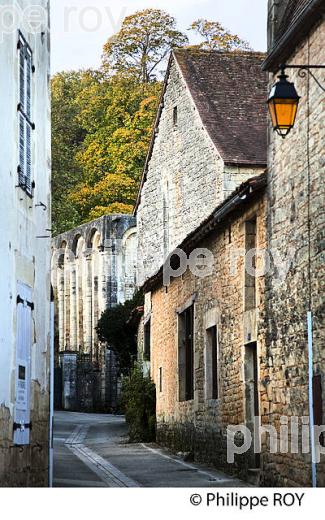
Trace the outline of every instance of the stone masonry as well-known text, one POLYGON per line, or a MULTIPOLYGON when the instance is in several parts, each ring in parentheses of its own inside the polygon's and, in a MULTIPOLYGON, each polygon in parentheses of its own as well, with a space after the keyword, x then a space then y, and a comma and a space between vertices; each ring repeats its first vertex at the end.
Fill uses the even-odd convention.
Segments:
MULTIPOLYGON (((265 358, 265 343, 259 336, 259 324, 264 315, 264 276, 258 277, 256 285, 256 303, 251 312, 255 317, 249 340, 245 337, 245 331, 247 315, 245 311, 245 256, 237 253, 245 249, 246 223, 256 218, 256 248, 265 249, 266 231, 265 198, 262 192, 249 202, 243 203, 219 225, 212 226, 209 234, 202 240, 193 240, 191 247, 185 247, 189 255, 194 248, 206 248, 213 253, 214 262, 211 274, 199 278, 188 269, 186 273, 173 279, 168 287, 162 286, 160 279, 151 288, 151 293, 147 295, 147 304, 151 309, 151 375, 157 386, 157 435, 160 442, 171 447, 176 451, 190 452, 197 461, 208 462, 231 473, 236 473, 245 478, 250 467, 250 452, 235 459, 235 464, 226 464, 226 430, 228 425, 245 424, 247 403, 245 395, 247 384, 245 377, 245 349, 255 342, 258 358, 265 358), (178 349, 179 312, 194 301, 194 399, 180 400, 180 373, 178 349), (219 357, 217 371, 219 386, 218 399, 211 398, 208 387, 207 374, 211 368, 207 356, 207 331, 212 327, 217 327, 219 357)), ((264 388, 260 383, 259 397, 263 396, 264 388)), ((257 270, 261 267, 262 258, 258 258, 257 270)), ((266 374, 261 372, 258 379, 262 381, 266 374)))
MULTIPOLYGON (((151 151, 149 152, 147 164, 136 210, 138 227, 138 285, 142 285, 144 281, 157 272, 170 252, 192 231, 238 186, 250 177, 262 172, 266 163, 265 151, 266 142, 264 148, 264 159, 240 160, 235 151, 232 159, 224 158, 216 143, 208 133, 203 115, 210 119, 209 97, 202 108, 195 102, 186 76, 188 68, 182 64, 182 53, 172 55, 167 77, 151 151)), ((252 57, 244 56, 239 58, 238 71, 246 67, 259 77, 257 96, 266 96, 266 79, 260 72, 263 54, 253 54, 252 57)), ((220 105, 224 102, 225 94, 217 90, 218 78, 217 83, 211 85, 211 102, 220 105)), ((221 65, 212 61, 210 66, 217 77, 218 66, 227 67, 232 58, 226 55, 221 60, 221 65)), ((228 96, 234 95, 238 87, 231 85, 234 92, 228 91, 228 96)), ((205 75, 209 73, 203 60, 202 68, 205 75)), ((233 139, 240 143, 242 138, 234 134, 233 139)), ((238 114, 234 108, 230 116, 236 118, 238 114)), ((193 91, 197 87, 193 76, 193 91)), ((266 114, 263 107, 264 119, 264 128, 266 114)), ((221 69, 220 79, 225 72, 221 69)), ((200 63, 201 58, 194 56, 200 63)), ((227 130, 219 129, 226 134, 227 130)))
MULTIPOLYGON (((308 77, 299 77, 298 71, 287 69, 289 81, 293 81, 301 98, 295 127, 286 139, 282 139, 270 129, 268 159, 269 165, 267 198, 268 202, 268 213, 267 228, 269 248, 274 249, 284 259, 292 249, 293 260, 288 274, 280 285, 272 276, 266 276, 266 309, 263 335, 266 339, 266 357, 261 360, 263 369, 268 372, 268 383, 262 401, 262 421, 279 427, 280 416, 303 418, 309 416, 308 403, 307 313, 310 309, 313 314, 313 334, 314 376, 320 376, 322 391, 321 401, 324 425, 325 405, 324 282, 324 204, 325 200, 324 179, 324 149, 325 137, 324 114, 324 94, 315 81, 308 77), (310 231, 308 224, 310 218, 310 231)), ((300 449, 298 454, 267 455, 264 460, 265 484, 270 485, 311 485, 311 467, 310 454, 302 454, 300 449)), ((325 21, 314 26, 308 36, 293 48, 287 47, 287 64, 325 64, 325 21)), ((325 486, 325 460, 322 455, 321 463, 317 465, 318 486, 325 486)), ((315 74, 324 85, 324 73, 315 69, 315 74)), ((276 79, 276 74, 270 74, 270 87, 276 79)))

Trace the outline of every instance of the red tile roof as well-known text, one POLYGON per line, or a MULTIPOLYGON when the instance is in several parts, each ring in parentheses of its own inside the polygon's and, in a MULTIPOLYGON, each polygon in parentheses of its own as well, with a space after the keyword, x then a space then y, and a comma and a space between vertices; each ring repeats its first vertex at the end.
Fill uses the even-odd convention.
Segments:
POLYGON ((175 50, 174 55, 206 129, 225 163, 237 165, 266 165, 267 145, 267 107, 266 102, 268 93, 267 84, 267 75, 260 69, 265 55, 261 53, 205 51, 188 48, 175 50))

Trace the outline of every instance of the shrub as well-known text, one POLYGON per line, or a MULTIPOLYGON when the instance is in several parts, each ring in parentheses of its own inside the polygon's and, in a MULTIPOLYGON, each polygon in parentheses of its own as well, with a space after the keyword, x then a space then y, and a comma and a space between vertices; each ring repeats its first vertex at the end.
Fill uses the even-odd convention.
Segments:
POLYGON ((123 382, 122 393, 122 405, 124 410, 129 431, 129 437, 131 442, 150 442, 155 441, 156 435, 156 387, 149 377, 145 377, 137 366, 132 372, 130 376, 125 378, 123 382))

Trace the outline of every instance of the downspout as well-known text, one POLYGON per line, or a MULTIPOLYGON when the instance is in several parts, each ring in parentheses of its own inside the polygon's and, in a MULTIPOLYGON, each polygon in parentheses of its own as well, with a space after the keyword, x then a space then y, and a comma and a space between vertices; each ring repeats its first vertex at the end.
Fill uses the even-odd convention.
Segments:
POLYGON ((310 310, 307 315, 308 337, 308 361, 309 383, 309 417, 310 433, 311 455, 312 479, 312 487, 317 487, 316 455, 315 438, 314 415, 313 385, 313 332, 312 313, 310 310))
MULTIPOLYGON (((308 292, 308 305, 307 320, 308 342, 308 383, 309 405, 309 417, 310 437, 311 459, 312 487, 317 488, 317 482, 316 456, 315 437, 314 412, 313 379, 313 325, 312 302, 312 288, 311 249, 311 179, 310 156, 310 76, 308 73, 307 78, 307 200, 308 220, 307 224, 308 238, 308 279, 309 283, 308 292)), ((307 41, 308 49, 308 64, 310 64, 310 43, 309 36, 307 41)))
POLYGON ((51 289, 50 317, 50 407, 49 430, 49 487, 52 488, 53 486, 53 432, 54 410, 54 314, 55 310, 54 308, 53 289, 51 289))

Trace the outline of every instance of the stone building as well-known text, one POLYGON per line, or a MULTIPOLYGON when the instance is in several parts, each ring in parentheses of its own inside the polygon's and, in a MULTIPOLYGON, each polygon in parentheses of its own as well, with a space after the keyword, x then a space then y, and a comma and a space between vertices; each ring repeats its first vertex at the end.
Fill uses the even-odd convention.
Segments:
POLYGON ((192 254, 212 254, 211 265, 201 266, 198 257, 196 268, 194 264, 179 271, 177 265, 168 286, 164 280, 163 268, 145 283, 146 311, 150 317, 151 353, 151 375, 157 387, 157 440, 178 452, 190 453, 197 461, 208 462, 231 473, 235 473, 246 478, 251 476, 254 482, 258 462, 251 450, 236 458, 234 464, 227 464, 227 429, 229 425, 246 424, 253 433, 254 417, 259 414, 258 406, 262 395, 257 380, 265 375, 258 373, 258 355, 265 355, 265 346, 259 335, 259 324, 264 312, 264 286, 263 257, 259 258, 255 269, 262 274, 255 278, 245 271, 245 254, 249 264, 249 251, 253 248, 266 250, 265 194, 266 176, 262 175, 246 181, 215 209, 211 215, 178 246, 190 259, 192 254))
MULTIPOLYGON (((96 327, 101 314, 107 309, 132 298, 135 289, 136 265, 136 222, 134 217, 126 215, 114 215, 103 217, 60 235, 53 240, 52 283, 55 288, 56 316, 56 365, 62 368, 62 399, 61 404, 63 408, 76 410, 111 409, 116 406, 117 376, 117 361, 112 351, 105 345, 101 345, 96 334, 96 327)), ((56 390, 60 391, 60 382, 58 377, 56 390)))
MULTIPOLYGON (((263 310, 263 278, 257 284, 244 276, 244 259, 239 260, 237 275, 230 275, 231 256, 252 247, 265 247, 265 205, 263 191, 266 181, 263 172, 266 166, 266 116, 267 78, 261 70, 264 55, 253 53, 225 53, 187 49, 174 52, 170 60, 163 94, 136 208, 138 227, 138 283, 143 287, 145 295, 144 314, 139 329, 139 360, 151 363, 150 371, 157 388, 157 433, 159 441, 177 450, 191 452, 196 459, 215 463, 219 467, 226 467, 226 425, 243 423, 258 400, 254 392, 257 382, 246 381, 244 367, 248 358, 252 371, 256 368, 259 315, 263 310), (200 248, 208 249, 213 256, 212 269, 205 277, 199 276, 178 263, 181 249, 186 255, 186 262, 200 248), (247 405, 245 395, 248 385, 253 385, 252 395, 247 405), (173 271, 171 280, 163 279, 169 265, 173 271)), ((249 452, 227 470, 245 473, 256 466, 249 452)))
POLYGON ((0 107, 0 176, 1 180, 0 205, 0 246, 2 254, 1 263, 0 292, 0 486, 47 486, 49 479, 49 406, 50 322, 51 291, 50 282, 50 162, 51 158, 49 77, 50 35, 48 24, 48 0, 17 0, 7 2, 1 18, 0 39, 0 90, 1 94, 0 107), (36 9, 42 22, 40 30, 35 30, 24 10, 32 7, 35 16, 36 9), (16 16, 11 16, 14 8, 16 16))
MULTIPOLYGON (((160 109, 137 204, 139 255, 138 263, 139 281, 145 291, 145 306, 139 338, 139 359, 151 362, 151 376, 157 385, 157 433, 161 442, 177 450, 190 452, 196 459, 209 462, 266 486, 309 486, 315 483, 309 437, 310 417, 318 427, 324 422, 324 231, 324 157, 324 94, 319 84, 324 83, 321 69, 304 76, 289 65, 324 64, 324 2, 317 0, 269 1, 269 51, 262 68, 269 73, 269 89, 275 81, 281 63, 288 64, 287 73, 301 97, 296 124, 285 140, 269 129, 267 153, 266 146, 266 117, 261 107, 268 100, 265 88, 247 95, 260 74, 251 69, 245 90, 245 77, 241 72, 245 55, 227 55, 227 69, 223 68, 224 55, 185 50, 176 52, 171 59, 160 109), (230 426, 238 427, 235 438, 242 444, 241 425, 261 439, 261 449, 246 449, 228 462, 226 430, 230 426), (252 175, 237 177, 227 163, 231 157, 242 162, 246 152, 252 175), (313 357, 312 373, 307 369, 311 355, 308 351, 307 315, 312 316, 312 334, 309 338, 313 357), (212 268, 202 275, 196 263, 209 258, 213 256, 212 268), (258 155, 265 162, 268 153, 268 171, 254 178, 263 166, 252 161, 258 155), (227 135, 229 129, 233 138, 222 141, 227 135)), ((316 468, 317 486, 325 486, 324 455, 320 454, 316 468)), ((315 440, 321 452, 325 436, 316 434, 315 440)), ((237 166, 237 174, 242 172, 242 164, 237 166)))
MULTIPOLYGON (((324 204, 325 200, 324 175, 324 146, 325 140, 324 109, 325 103, 324 92, 308 73, 301 78, 298 70, 287 68, 288 80, 294 83, 298 93, 301 97, 295 127, 284 140, 269 128, 267 208, 268 215, 267 228, 269 249, 276 250, 280 257, 285 258, 289 253, 293 258, 289 272, 281 284, 272 276, 266 275, 266 304, 264 336, 266 340, 267 356, 260 360, 262 366, 269 372, 262 404, 262 421, 274 425, 279 430, 279 419, 283 414, 291 422, 293 418, 309 417, 308 370, 307 312, 311 310, 313 317, 313 365, 314 409, 316 424, 324 424, 325 408, 324 281, 324 204)), ((325 64, 325 5, 323 1, 311 0, 285 0, 281 2, 269 1, 269 52, 263 68, 269 72, 270 87, 276 80, 280 64, 296 65, 325 64)), ((263 462, 266 483, 272 485, 286 485, 297 484, 302 486, 311 484, 311 455, 302 453, 300 447, 298 454, 265 455, 263 462)), ((323 456, 317 467, 317 481, 319 486, 325 486, 325 462, 323 456)), ((325 86, 324 70, 314 69, 312 74, 325 86)))
POLYGON ((138 282, 140 286, 151 276, 157 272, 170 252, 214 210, 233 190, 250 177, 262 173, 266 165, 266 134, 265 130, 267 83, 266 75, 260 70, 264 55, 259 53, 225 53, 185 49, 173 51, 170 59, 154 132, 145 167, 136 207, 138 231, 138 282))

